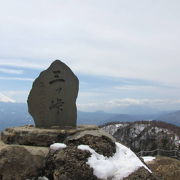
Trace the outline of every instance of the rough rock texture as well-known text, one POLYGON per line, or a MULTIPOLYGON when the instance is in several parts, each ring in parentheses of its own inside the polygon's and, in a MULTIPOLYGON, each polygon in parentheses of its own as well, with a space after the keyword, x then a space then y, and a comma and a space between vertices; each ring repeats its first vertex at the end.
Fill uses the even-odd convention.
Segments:
POLYGON ((156 177, 152 174, 147 171, 143 166, 142 168, 140 168, 136 171, 127 177, 122 180, 162 180, 156 177))
POLYGON ((52 63, 48 69, 40 73, 39 77, 34 81, 33 86, 30 92, 28 99, 28 108, 30 113, 34 119, 36 127, 52 128, 50 127, 55 126, 67 127, 65 126, 75 127, 76 125, 77 116, 76 99, 78 94, 79 86, 79 81, 78 79, 68 66, 59 60, 57 60, 52 63))
POLYGON ((100 130, 95 130, 89 131, 91 130, 87 131, 84 131, 68 137, 65 142, 68 145, 67 148, 63 149, 59 151, 50 151, 50 152, 47 157, 46 163, 45 174, 43 174, 51 179, 58 180, 62 179, 65 180, 98 180, 96 179, 98 178, 93 175, 93 169, 91 168, 86 164, 87 160, 90 156, 91 155, 89 151, 84 151, 77 149, 77 146, 81 144, 88 145, 92 148, 97 152, 104 155, 105 156, 113 156, 113 155, 116 151, 115 143, 114 142, 114 138, 113 138, 104 132, 100 130))
MULTIPOLYGON (((55 150, 49 150, 49 148, 35 146, 13 145, 9 145, 5 144, 0 141, 0 180, 14 180, 37 179, 44 176, 49 178, 49 180, 99 180, 93 173, 93 169, 88 165, 86 163, 91 155, 89 151, 78 150, 77 146, 81 144, 88 145, 100 154, 102 154, 105 156, 113 156, 116 150, 115 143, 115 139, 110 135, 100 130, 93 126, 81 126, 78 131, 77 128, 71 135, 70 133, 65 137, 63 142, 67 144, 67 147, 63 149, 54 151, 55 150)), ((153 176, 146 170, 139 170, 130 175, 127 180, 132 180, 133 178, 139 180, 140 178, 144 180, 155 180, 153 176)), ((38 129, 37 132, 43 132, 47 132, 43 129, 38 129)), ((39 138, 37 143, 38 145, 43 139, 39 138)), ((50 136, 51 135, 51 130, 47 130, 50 136)), ((26 138, 26 139, 30 138, 30 134, 26 138)), ((18 138, 17 133, 14 137, 18 138)), ((61 132, 61 130, 53 130, 56 131, 61 132)), ((70 131, 65 129, 65 132, 70 131)), ((23 132, 18 135, 24 134, 23 132)), ((19 127, 20 130, 23 127, 19 127)), ((14 128, 11 133, 14 132, 14 128)), ((43 135, 40 133, 39 136, 43 135)), ((38 133, 36 136, 38 138, 38 133)), ((112 180, 111 178, 107 180, 112 180)), ((16 130, 19 128, 15 128, 16 130)), ((36 130, 34 127, 34 131, 36 130)))
MULTIPOLYGON (((69 137, 67 141, 68 145, 67 148, 57 151, 50 151, 47 157, 45 170, 43 175, 44 175, 50 179, 59 180, 63 179, 64 180, 98 180, 98 178, 97 177, 93 175, 93 169, 89 167, 86 163, 91 154, 89 151, 84 151, 77 149, 78 144, 83 144, 88 145, 94 149, 97 152, 106 156, 113 156, 116 151, 115 147, 115 143, 109 138, 105 136, 94 136, 90 134, 86 134, 81 136, 80 134, 84 134, 79 132, 77 136, 69 137)), ((130 176, 125 179, 130 180, 157 180, 156 178, 145 169, 141 168, 135 172, 130 176)))
POLYGON ((148 165, 158 178, 162 178, 164 180, 177 180, 180 175, 180 161, 176 159, 167 157, 157 156, 156 159, 150 162, 148 162, 148 165))
POLYGON ((93 169, 91 169, 86 163, 89 156, 90 158, 90 154, 88 151, 84 151, 78 150, 76 146, 69 146, 67 148, 54 153, 50 152, 48 156, 46 161, 45 176, 49 178, 50 179, 59 180, 63 179, 64 180, 97 180, 97 176, 96 178, 93 174, 93 169))
MULTIPOLYGON (((66 148, 59 151, 50 151, 47 157, 45 170, 43 175, 47 177, 51 180, 62 180, 60 179, 67 180, 100 180, 94 175, 93 174, 93 169, 91 168, 86 164, 87 160, 90 156, 91 155, 89 151, 84 151, 80 150, 75 146, 71 145, 66 148)), ((125 180, 162 180, 157 178, 152 174, 150 173, 144 168, 139 168, 138 170, 134 172, 130 175, 127 177, 123 179, 125 180)), ((108 180, 113 180, 113 178, 109 178, 108 180)))
POLYGON ((36 128, 33 126, 24 126, 20 127, 8 128, 4 131, 1 134, 1 138, 4 143, 9 144, 29 145, 38 146, 43 146, 47 147, 52 144, 56 142, 62 142, 69 136, 77 133, 78 132, 89 130, 94 130, 98 129, 98 127, 93 125, 84 125, 80 126, 76 127, 78 128, 70 129, 50 129, 36 128))
POLYGON ((48 152, 48 148, 36 147, 30 147, 14 145, 4 145, 0 147, 0 180, 24 180, 27 178, 36 177, 40 175, 41 169, 43 169, 45 165, 45 156, 46 158, 48 152))
POLYGON ((68 145, 73 145, 77 146, 83 144, 88 145, 92 148, 98 153, 108 157, 113 155, 116 151, 115 140, 113 137, 101 130, 94 130, 90 131, 91 130, 87 131, 80 132, 72 136, 70 136, 66 139, 65 143, 68 145))
POLYGON ((51 179, 57 180, 66 179, 72 180, 81 179, 94 180, 98 179, 93 175, 93 170, 86 164, 88 156, 89 158, 91 154, 87 151, 82 151, 77 149, 78 144, 84 144, 88 145, 93 148, 98 152, 106 156, 112 156, 115 152, 115 139, 104 131, 99 130, 97 126, 86 125, 84 126, 80 126, 75 129, 44 129, 36 128, 32 126, 28 126, 12 128, 6 129, 6 131, 2 133, 2 137, 1 137, 4 142, 22 144, 35 145, 37 146, 11 145, 7 145, 0 141, 0 180, 10 180, 11 178, 15 178, 12 180, 22 180, 36 178, 39 176, 47 176, 51 179), (68 146, 66 149, 59 151, 54 152, 51 150, 48 155, 49 148, 38 147, 37 145, 41 145, 48 146, 54 142, 66 142, 68 146), (10 169, 12 169, 12 173, 8 173, 10 169), (57 137, 61 138, 61 141, 58 140, 57 137))

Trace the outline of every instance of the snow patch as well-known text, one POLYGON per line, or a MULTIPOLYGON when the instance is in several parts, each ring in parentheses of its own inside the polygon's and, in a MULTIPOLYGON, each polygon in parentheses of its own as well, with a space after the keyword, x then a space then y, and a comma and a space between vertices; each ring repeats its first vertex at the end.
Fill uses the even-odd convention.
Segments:
POLYGON ((63 149, 67 147, 67 145, 62 143, 55 143, 51 145, 50 144, 50 149, 54 150, 58 150, 63 149))
POLYGON ((143 157, 142 157, 145 162, 149 162, 154 160, 155 159, 157 158, 155 157, 149 156, 145 156, 143 157))
POLYGON ((108 180, 106 179, 110 178, 113 180, 119 180, 124 178, 128 176, 133 172, 137 170, 138 168, 142 167, 146 168, 151 174, 151 172, 145 164, 143 164, 139 158, 135 155, 135 153, 125 146, 121 144, 116 142, 116 152, 113 157, 106 157, 97 153, 91 148, 87 145, 80 145, 79 144, 78 149, 83 150, 88 150, 92 154, 91 157, 88 158, 88 160, 87 164, 92 168, 93 168, 93 174, 98 177, 98 178, 108 180))
POLYGON ((131 137, 135 137, 134 138, 138 136, 148 125, 146 124, 134 124, 134 125, 131 132, 130 133, 131 137))
POLYGON ((38 177, 38 180, 50 180, 46 177, 44 176, 42 177, 38 177))
POLYGON ((115 124, 115 125, 118 129, 120 127, 124 125, 122 124, 115 124))
MULTIPOLYGON (((49 180, 47 177, 43 176, 43 177, 40 176, 36 179, 39 180, 49 180)), ((30 179, 24 179, 27 180, 35 180, 36 178, 35 177, 30 179)))
POLYGON ((126 124, 122 123, 124 124, 118 123, 120 124, 113 124, 105 126, 102 128, 103 130, 112 135, 114 135, 117 131, 118 129, 124 127, 128 125, 129 124, 126 124))

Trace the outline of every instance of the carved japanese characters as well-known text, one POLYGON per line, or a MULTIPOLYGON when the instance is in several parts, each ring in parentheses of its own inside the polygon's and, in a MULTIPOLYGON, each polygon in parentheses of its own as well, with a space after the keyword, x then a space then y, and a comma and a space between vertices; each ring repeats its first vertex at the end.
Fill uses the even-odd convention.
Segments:
POLYGON ((36 127, 40 127, 49 128, 54 126, 65 127, 75 127, 76 125, 77 116, 76 99, 78 94, 79 84, 78 79, 68 66, 58 60, 57 60, 52 63, 48 69, 40 73, 39 77, 34 81, 33 86, 30 92, 28 99, 28 108, 30 113, 34 119, 36 127))

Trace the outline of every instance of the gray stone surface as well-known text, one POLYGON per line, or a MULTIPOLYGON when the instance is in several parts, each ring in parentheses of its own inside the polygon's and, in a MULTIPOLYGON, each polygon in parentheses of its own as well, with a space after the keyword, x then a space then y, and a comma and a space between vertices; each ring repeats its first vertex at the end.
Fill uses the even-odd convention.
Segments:
POLYGON ((45 159, 48 153, 49 149, 50 148, 40 147, 27 146, 9 145, 3 145, 2 147, 0 142, 0 180, 25 180, 30 178, 31 177, 36 177, 40 175, 41 169, 43 169, 45 165, 45 159))
POLYGON ((86 131, 80 131, 73 135, 67 137, 65 141, 65 143, 69 141, 77 140, 81 138, 86 135, 90 135, 100 137, 104 136, 110 139, 112 139, 110 140, 114 143, 116 142, 115 138, 111 135, 100 129, 86 129, 86 131))
POLYGON ((64 142, 65 139, 69 136, 71 136, 79 132, 84 131, 98 130, 98 127, 94 125, 77 126, 76 128, 70 129, 53 129, 35 128, 34 126, 30 126, 26 125, 28 126, 16 127, 12 128, 8 128, 4 131, 1 134, 1 138, 4 143, 8 144, 12 144, 27 145, 39 146, 50 147, 48 146, 56 142, 64 142))
POLYGON ((48 69, 40 73, 39 77, 34 81, 33 86, 30 92, 28 99, 28 108, 30 113, 34 119, 36 127, 40 127, 49 128, 53 126, 64 127, 75 127, 76 125, 77 115, 76 100, 78 93, 79 87, 79 83, 78 79, 68 66, 62 62, 57 60, 52 63, 48 69))
MULTIPOLYGON (((77 128, 67 129, 50 129, 36 128, 32 126, 28 126, 11 128, 6 129, 3 133, 1 138, 7 138, 7 140, 22 140, 21 143, 23 142, 23 139, 28 141, 32 143, 33 140, 37 144, 42 145, 42 142, 47 140, 49 141, 54 135, 55 140, 57 135, 63 137, 65 133, 67 136, 62 143, 66 143, 67 147, 63 149, 57 150, 55 151, 46 147, 18 145, 9 145, 5 144, 0 140, 0 180, 30 180, 41 179, 46 176, 49 180, 100 180, 93 174, 93 170, 87 163, 88 159, 92 154, 88 151, 84 151, 77 148, 77 146, 82 144, 87 145, 94 149, 98 153, 108 157, 112 157, 116 151, 116 147, 114 142, 114 138, 107 134, 101 130, 97 126, 91 125, 87 126, 78 126, 77 128)), ((154 176, 145 169, 144 168, 140 168, 127 177, 126 180, 157 180, 154 176)), ((114 178, 109 176, 108 180, 112 180, 114 178)), ((62 141, 54 141, 56 142, 60 142, 62 141)))

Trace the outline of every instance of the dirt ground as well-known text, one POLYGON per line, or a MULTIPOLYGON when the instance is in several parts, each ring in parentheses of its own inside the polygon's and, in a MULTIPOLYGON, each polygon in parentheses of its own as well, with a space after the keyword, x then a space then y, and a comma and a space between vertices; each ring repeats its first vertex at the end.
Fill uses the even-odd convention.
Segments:
POLYGON ((156 159, 148 163, 147 163, 149 167, 155 174, 155 175, 161 179, 166 180, 180 180, 180 161, 176 159, 167 157, 159 156, 157 156, 156 159))

